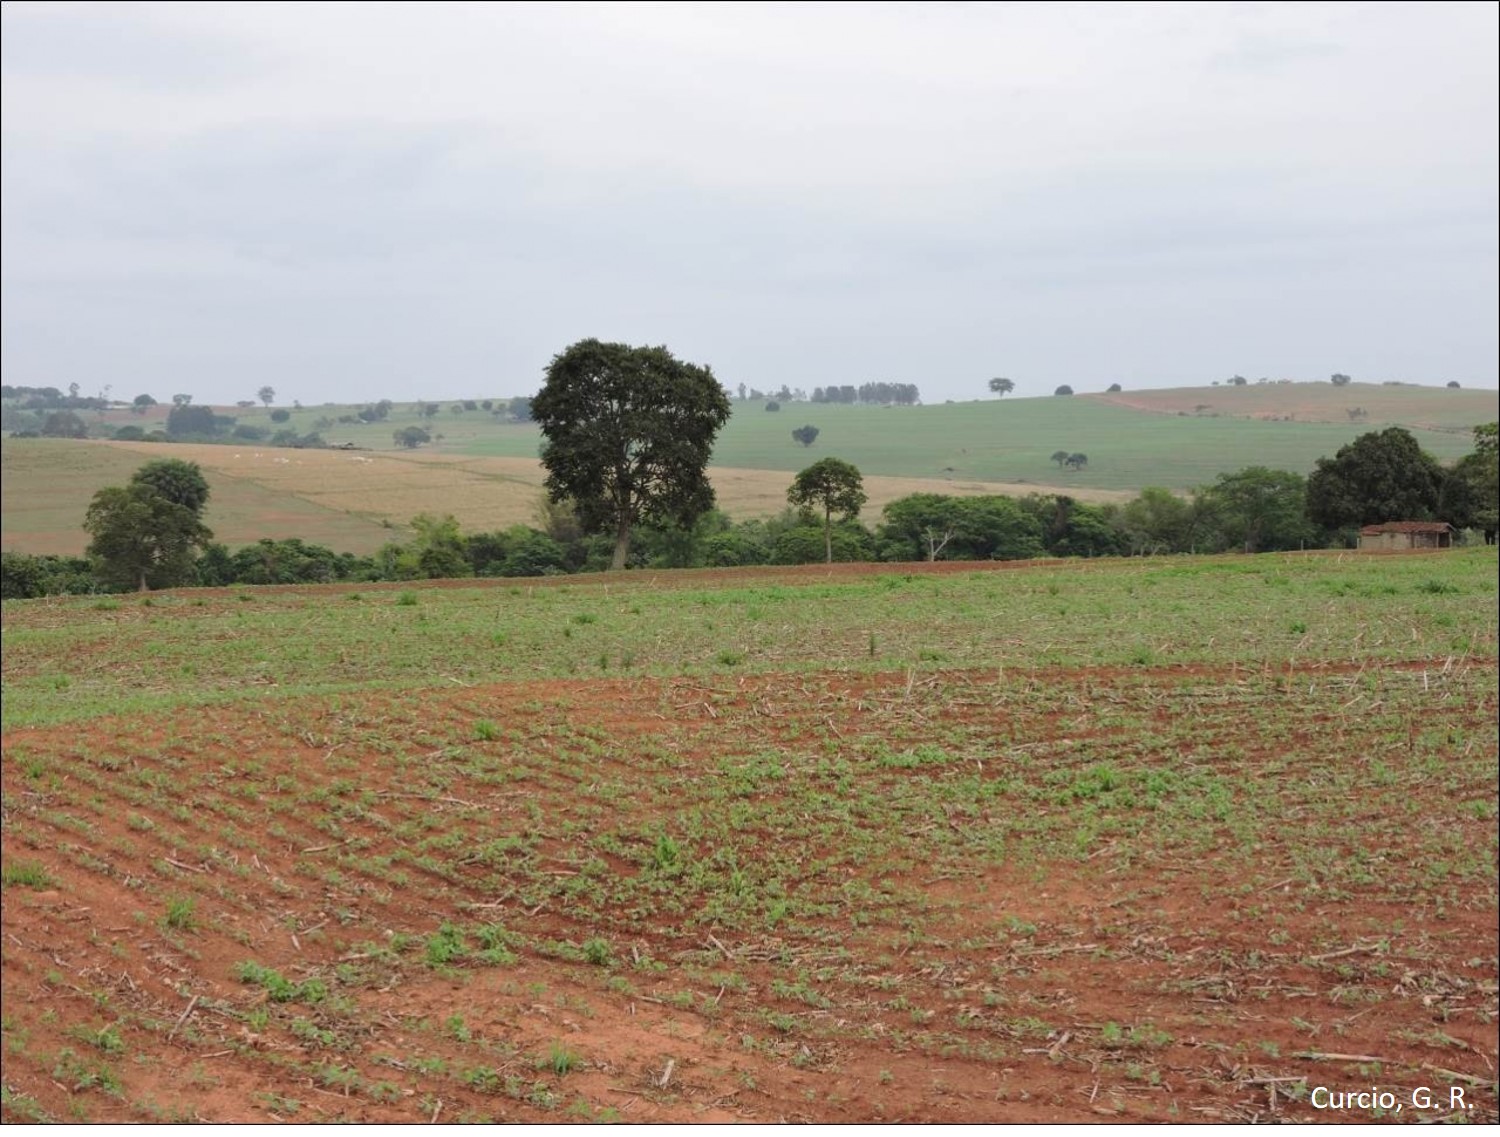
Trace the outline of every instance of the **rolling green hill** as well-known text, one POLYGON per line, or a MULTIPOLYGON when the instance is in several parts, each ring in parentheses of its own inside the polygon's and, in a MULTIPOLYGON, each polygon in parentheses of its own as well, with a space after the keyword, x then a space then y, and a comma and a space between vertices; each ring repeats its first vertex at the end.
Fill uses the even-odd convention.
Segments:
MULTIPOLYGON (((1186 489, 1213 481, 1219 473, 1257 464, 1309 473, 1320 456, 1331 455, 1361 433, 1395 423, 1408 426, 1427 450, 1446 461, 1472 450, 1468 426, 1496 418, 1495 392, 1390 388, 1383 408, 1389 417, 1343 422, 1251 417, 1268 413, 1262 388, 1253 411, 1244 415, 1143 410, 1095 396, 1051 397, 890 408, 786 403, 779 412, 768 412, 760 402, 738 403, 714 450, 715 465, 796 472, 821 456, 834 455, 856 464, 865 474, 1131 490, 1150 485, 1186 489), (1083 471, 1062 471, 1049 457, 1058 450, 1088 454, 1089 466, 1083 471), (791 438, 791 430, 806 423, 820 427, 814 446, 806 449, 791 438), (1447 403, 1442 424, 1431 424, 1433 395, 1447 403)), ((534 456, 537 442, 534 431, 514 426, 460 435, 467 423, 441 424, 452 432, 443 445, 459 445, 470 454, 534 456)), ((1306 389, 1329 385, 1297 384, 1277 388, 1289 407, 1306 400, 1306 389)), ((1228 390, 1204 388, 1215 397, 1228 401, 1228 390)))
MULTIPOLYGON (((721 499, 729 512, 752 517, 780 507, 786 476, 827 455, 853 462, 868 478, 923 479, 907 488, 889 482, 871 500, 952 487, 952 492, 995 492, 992 483, 1009 483, 1012 491, 1056 489, 1096 498, 1153 485, 1183 490, 1212 482, 1219 473, 1258 464, 1308 473, 1317 461, 1368 430, 1405 425, 1432 454, 1448 462, 1472 449, 1471 426, 1497 418, 1497 392, 1438 388, 1272 384, 955 403, 904 408, 791 403, 772 413, 760 402, 737 403, 715 449, 714 465, 724 473, 721 499), (1087 469, 1061 469, 1049 457, 1057 450, 1088 455, 1087 469), (805 423, 821 428, 814 446, 802 447, 790 433, 805 423), (769 471, 762 486, 741 485, 756 471, 769 471)), ((539 430, 479 411, 455 412, 448 401, 436 418, 420 419, 413 404, 396 405, 386 421, 368 425, 336 423, 354 407, 297 408, 286 425, 302 433, 319 430, 330 443, 352 443, 380 459, 373 467, 350 455, 272 450, 254 442, 194 449, 215 481, 209 521, 221 538, 235 545, 264 536, 295 536, 355 551, 371 551, 419 511, 454 512, 472 527, 495 527, 529 519, 539 491, 539 430), (395 452, 392 431, 420 422, 435 438, 419 450, 395 452), (526 459, 528 468, 489 469, 497 459, 526 459)), ((188 448, 33 440, 4 442, 4 546, 35 552, 74 552, 82 547, 81 519, 95 489, 124 481, 147 452, 186 455, 188 448)), ((161 425, 165 407, 142 417, 123 411, 87 416, 96 427, 161 425)), ((243 425, 274 427, 266 408, 226 409, 243 425)))

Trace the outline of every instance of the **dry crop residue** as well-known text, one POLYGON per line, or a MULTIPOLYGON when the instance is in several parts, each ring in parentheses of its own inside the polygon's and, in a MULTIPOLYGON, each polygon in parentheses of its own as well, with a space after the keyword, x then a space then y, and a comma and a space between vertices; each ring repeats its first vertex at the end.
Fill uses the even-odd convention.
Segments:
POLYGON ((13 732, 4 739, 6 1118, 428 1121, 433 1120, 863 1121, 1312 1120, 1311 1086, 1396 1088, 1464 1086, 1476 1120, 1496 1119, 1495 662, 1410 660, 1351 669, 1132 668, 553 682, 307 699, 188 712, 148 733, 119 722, 13 732))

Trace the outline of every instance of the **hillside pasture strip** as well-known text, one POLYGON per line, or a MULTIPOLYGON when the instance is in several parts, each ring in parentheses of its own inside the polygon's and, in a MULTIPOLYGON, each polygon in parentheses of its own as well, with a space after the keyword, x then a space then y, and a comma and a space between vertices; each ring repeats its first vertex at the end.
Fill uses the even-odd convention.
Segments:
MULTIPOLYGON (((121 484, 147 459, 170 457, 199 463, 212 487, 207 520, 219 541, 235 548, 263 538, 298 538, 343 552, 370 554, 388 541, 405 538, 411 519, 419 514, 453 515, 466 532, 482 532, 535 524, 545 471, 534 457, 477 457, 441 450, 363 452, 276 449, 256 446, 88 442, 46 439, 5 441, 5 547, 29 553, 82 554, 88 541, 81 524, 92 495, 105 486, 121 484)), ((959 495, 1064 492, 1090 502, 1126 500, 1128 492, 1034 484, 997 484, 941 478, 919 479, 867 477, 867 519, 875 520, 887 502, 918 492, 959 495)), ((790 475, 782 471, 711 468, 719 508, 738 521, 783 512, 790 475)))
POLYGON ((1468 436, 1474 425, 1496 419, 1500 406, 1495 390, 1421 386, 1390 386, 1359 381, 1338 388, 1331 383, 1263 384, 1252 382, 1244 386, 1222 385, 1098 394, 1089 397, 1116 406, 1160 414, 1213 414, 1248 418, 1291 417, 1300 422, 1356 423, 1361 430, 1380 429, 1389 425, 1406 425, 1468 436), (1365 413, 1351 418, 1350 410, 1361 410, 1365 413))
MULTIPOLYGON (((125 484, 138 468, 154 458, 176 458, 200 463, 211 488, 206 520, 218 541, 234 548, 266 538, 294 538, 366 555, 402 532, 411 515, 396 517, 397 533, 384 525, 378 511, 359 511, 317 500, 315 494, 291 492, 273 480, 247 476, 257 460, 252 447, 109 443, 54 439, 7 439, 0 448, 4 469, 1 484, 4 548, 34 554, 83 555, 89 539, 81 525, 94 493, 107 486, 125 484)), ((325 472, 320 464, 308 469, 288 458, 285 467, 274 463, 273 455, 321 453, 265 450, 260 461, 270 469, 294 469, 307 485, 316 486, 325 472)))
MULTIPOLYGON (((992 483, 1038 483, 1082 489, 1137 490, 1154 485, 1181 491, 1215 482, 1217 475, 1257 464, 1309 474, 1317 461, 1374 427, 1365 421, 1279 421, 1205 413, 1158 414, 1110 404, 1103 397, 1002 400, 909 408, 801 405, 779 413, 764 413, 754 405, 738 406, 715 446, 714 465, 794 472, 828 455, 853 463, 863 474, 992 483), (791 439, 790 429, 805 422, 821 428, 815 445, 806 449, 791 439), (1087 454, 1089 461, 1083 469, 1061 468, 1050 457, 1058 449, 1087 454)), ((1473 450, 1471 426, 1496 419, 1494 392, 1470 392, 1462 403, 1476 409, 1471 418, 1459 413, 1457 429, 1433 430, 1410 426, 1423 448, 1446 461, 1473 450)))

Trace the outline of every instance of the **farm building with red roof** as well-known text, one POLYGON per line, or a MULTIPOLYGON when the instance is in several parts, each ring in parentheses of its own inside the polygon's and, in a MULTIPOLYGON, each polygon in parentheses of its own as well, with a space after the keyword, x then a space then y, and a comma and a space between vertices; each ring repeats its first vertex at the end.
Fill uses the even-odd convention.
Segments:
POLYGON ((1360 550, 1398 550, 1447 548, 1452 546, 1453 527, 1445 522, 1405 521, 1393 521, 1363 527, 1360 531, 1360 550))

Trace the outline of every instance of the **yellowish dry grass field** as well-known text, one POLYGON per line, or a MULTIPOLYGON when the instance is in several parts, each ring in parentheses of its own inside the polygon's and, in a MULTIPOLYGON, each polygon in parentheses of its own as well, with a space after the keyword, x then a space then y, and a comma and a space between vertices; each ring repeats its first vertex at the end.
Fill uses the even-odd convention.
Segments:
POLYGON ((1260 384, 1253 381, 1243 387, 1219 386, 1132 391, 1087 396, 1117 406, 1164 414, 1202 415, 1333 423, 1357 422, 1365 429, 1376 429, 1389 424, 1402 424, 1420 429, 1469 433, 1476 423, 1495 420, 1500 401, 1497 391, 1420 386, 1394 386, 1355 382, 1339 388, 1330 383, 1260 384), (1363 409, 1366 415, 1351 420, 1350 410, 1363 409))
MULTIPOLYGON (((366 554, 401 533, 418 513, 453 514, 466 531, 487 531, 533 521, 542 492, 543 470, 535 458, 470 457, 436 450, 355 452, 177 444, 85 442, 61 440, 7 440, 4 547, 39 553, 80 554, 87 543, 81 524, 89 499, 102 486, 123 483, 135 468, 153 458, 170 457, 199 463, 210 480, 212 496, 208 521, 217 539, 233 547, 267 536, 297 537, 341 550, 366 554)), ((961 495, 1066 492, 1086 501, 1126 500, 1128 491, 1063 489, 1043 484, 1012 484, 871 476, 864 479, 869 499, 864 515, 871 520, 891 501, 917 491, 961 495)), ((722 509, 736 519, 770 516, 785 508, 790 475, 782 471, 715 468, 710 472, 722 509)))
MULTIPOLYGON (((152 457, 191 457, 181 451, 223 449, 210 447, 153 446, 138 454, 123 444, 54 439, 6 440, 0 451, 4 474, 0 474, 0 543, 7 550, 37 554, 80 555, 89 541, 81 526, 91 498, 101 487, 124 484, 133 472, 152 457)), ((202 463, 212 491, 206 520, 218 540, 234 548, 266 537, 297 538, 356 553, 369 553, 393 535, 378 517, 338 511, 250 478, 219 470, 214 464, 202 463)))

